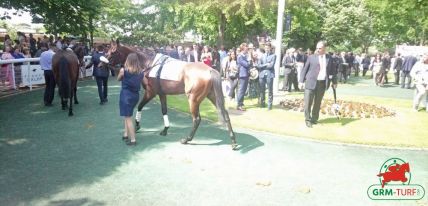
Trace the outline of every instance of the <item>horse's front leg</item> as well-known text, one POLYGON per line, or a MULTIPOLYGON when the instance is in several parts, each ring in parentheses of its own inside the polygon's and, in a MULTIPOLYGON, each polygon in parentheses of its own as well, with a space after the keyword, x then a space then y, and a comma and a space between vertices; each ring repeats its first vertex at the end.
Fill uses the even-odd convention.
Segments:
POLYGON ((139 104, 137 110, 137 112, 135 118, 135 129, 137 132, 140 128, 140 124, 142 112, 143 107, 152 99, 153 99, 155 95, 152 90, 146 89, 145 93, 144 94, 143 98, 139 104))
POLYGON ((160 100, 161 104, 161 108, 164 122, 164 127, 163 131, 160 132, 160 135, 165 136, 167 135, 167 130, 168 130, 170 125, 169 123, 169 119, 167 113, 167 102, 166 95, 159 95, 160 100))
POLYGON ((193 127, 188 137, 181 139, 181 143, 183 144, 187 144, 190 141, 192 141, 197 130, 201 121, 199 110, 200 101, 196 101, 196 99, 193 99, 191 95, 189 98, 189 105, 192 116, 193 122, 193 127))

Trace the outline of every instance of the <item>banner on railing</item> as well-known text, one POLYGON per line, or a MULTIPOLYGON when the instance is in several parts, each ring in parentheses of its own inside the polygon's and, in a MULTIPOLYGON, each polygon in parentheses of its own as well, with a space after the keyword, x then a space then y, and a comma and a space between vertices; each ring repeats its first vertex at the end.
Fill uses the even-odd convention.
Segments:
POLYGON ((27 65, 23 65, 22 67, 21 65, 21 72, 22 82, 24 86, 30 86, 30 80, 32 85, 43 84, 45 83, 44 75, 44 71, 41 69, 40 65, 30 65, 29 69, 27 65))
MULTIPOLYGON (((0 65, 5 64, 12 64, 12 66, 16 63, 24 63, 19 67, 14 68, 15 73, 14 72, 13 74, 14 80, 13 80, 15 83, 15 77, 18 78, 20 77, 24 86, 30 86, 30 90, 32 88, 31 85, 43 84, 45 83, 44 76, 44 72, 41 68, 40 65, 28 65, 30 61, 31 62, 39 62, 39 58, 24 58, 20 59, 16 59, 2 60, 0 58, 0 65), (17 70, 15 69, 20 69, 21 73, 19 74, 17 70), (17 73, 18 77, 14 76, 16 72, 17 73)), ((86 69, 84 67, 80 68, 79 76, 82 78, 83 77, 88 77, 92 76, 93 72, 93 68, 86 69)), ((84 57, 85 65, 88 65, 91 61, 91 56, 86 56, 84 57)), ((14 83, 11 84, 14 85, 14 83)))

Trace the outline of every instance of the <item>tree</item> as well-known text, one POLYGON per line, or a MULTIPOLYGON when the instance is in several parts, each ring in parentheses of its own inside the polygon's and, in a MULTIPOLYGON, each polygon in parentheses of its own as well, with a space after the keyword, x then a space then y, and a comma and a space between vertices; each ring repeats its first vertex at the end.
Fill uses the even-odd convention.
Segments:
POLYGON ((322 28, 322 36, 332 45, 337 48, 345 48, 349 51, 361 46, 366 52, 372 41, 372 27, 370 17, 364 3, 357 0, 327 0, 324 6, 325 14, 324 24, 322 28))
MULTIPOLYGON (((92 25, 93 19, 99 15, 101 8, 109 1, 105 0, 91 0, 90 2, 83 0, 64 0, 60 1, 50 0, 41 1, 23 0, 18 1, 14 0, 5 0, 0 3, 0 7, 7 8, 13 8, 18 10, 29 11, 39 23, 44 23, 47 32, 55 34, 66 33, 81 36, 87 36, 87 33, 93 32, 94 28, 92 25)), ((4 14, 3 17, 7 17, 8 14, 4 14)))
POLYGON ((427 16, 428 6, 428 1, 420 0, 364 0, 368 6, 368 10, 373 17, 373 25, 374 35, 378 41, 377 45, 381 47, 391 48, 397 44, 406 43, 414 45, 418 44, 422 45, 427 41, 426 32, 428 28, 428 20, 427 16))
POLYGON ((289 1, 287 6, 286 4, 287 13, 291 15, 292 19, 291 30, 285 34, 283 39, 290 47, 294 47, 299 48, 299 47, 306 48, 310 48, 314 47, 316 43, 321 37, 321 30, 323 22, 323 19, 317 8, 317 6, 313 0, 295 0, 293 1, 289 1))

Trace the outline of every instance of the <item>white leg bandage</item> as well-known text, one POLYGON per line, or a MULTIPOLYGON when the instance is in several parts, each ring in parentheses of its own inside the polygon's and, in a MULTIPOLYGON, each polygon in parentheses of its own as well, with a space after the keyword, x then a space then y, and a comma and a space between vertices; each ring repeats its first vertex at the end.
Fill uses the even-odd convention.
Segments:
POLYGON ((142 111, 137 111, 135 118, 137 122, 140 122, 141 118, 142 111))
POLYGON ((163 115, 164 123, 165 127, 169 127, 169 122, 168 115, 163 115))

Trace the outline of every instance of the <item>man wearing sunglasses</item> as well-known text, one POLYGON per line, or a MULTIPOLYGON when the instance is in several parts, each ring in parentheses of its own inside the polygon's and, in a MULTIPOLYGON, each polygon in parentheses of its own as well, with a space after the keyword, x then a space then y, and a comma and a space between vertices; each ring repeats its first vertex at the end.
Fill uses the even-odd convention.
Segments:
POLYGON ((316 50, 316 54, 309 56, 303 68, 301 73, 300 82, 301 86, 305 83, 304 102, 305 122, 307 127, 311 128, 313 124, 317 124, 317 120, 318 121, 321 103, 325 92, 329 87, 329 86, 332 81, 332 87, 335 88, 337 87, 337 72, 334 68, 333 60, 331 58, 326 52, 326 44, 323 40, 317 43, 316 50))

